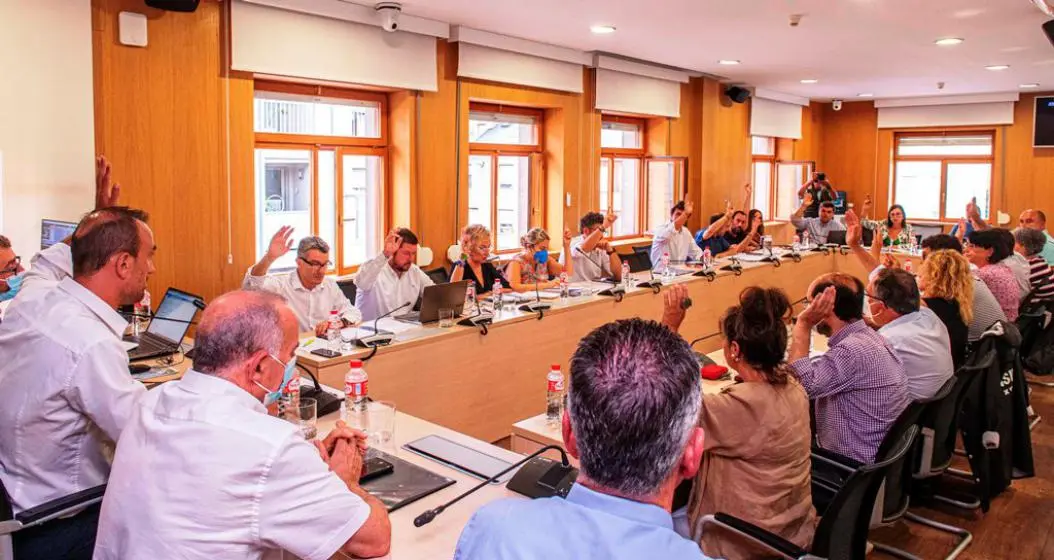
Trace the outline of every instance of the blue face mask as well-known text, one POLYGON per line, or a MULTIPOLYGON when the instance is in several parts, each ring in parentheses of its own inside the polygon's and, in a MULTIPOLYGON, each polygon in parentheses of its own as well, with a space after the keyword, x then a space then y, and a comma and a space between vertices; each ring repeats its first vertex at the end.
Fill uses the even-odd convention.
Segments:
POLYGON ((4 281, 9 288, 4 292, 0 292, 0 302, 10 300, 14 298, 21 289, 24 278, 24 274, 17 274, 19 275, 11 276, 4 281))
POLYGON ((291 358, 289 362, 285 363, 271 355, 269 355, 270 358, 285 366, 282 382, 276 390, 272 391, 269 390, 256 380, 255 384, 267 392, 264 398, 263 404, 268 407, 277 402, 284 392, 293 377, 296 367, 295 357, 291 358))
POLYGON ((542 249, 534 252, 534 258, 537 263, 542 264, 546 263, 549 258, 549 253, 547 249, 542 249))

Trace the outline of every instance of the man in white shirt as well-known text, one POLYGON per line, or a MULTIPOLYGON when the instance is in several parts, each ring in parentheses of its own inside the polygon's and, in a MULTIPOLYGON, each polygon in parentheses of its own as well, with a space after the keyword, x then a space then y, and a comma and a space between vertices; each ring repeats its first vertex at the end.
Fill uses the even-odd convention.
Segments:
POLYGON ((868 287, 865 307, 870 315, 871 322, 888 341, 903 364, 907 377, 908 396, 913 400, 927 399, 933 396, 954 373, 950 337, 946 327, 935 313, 920 303, 921 296, 914 275, 898 268, 880 268, 875 273, 868 287))
POLYGON ((702 257, 703 251, 696 243, 691 233, 685 226, 693 211, 693 202, 681 200, 671 210, 671 221, 656 229, 653 236, 650 256, 653 269, 657 272, 662 272, 662 256, 668 252, 671 263, 684 262, 688 260, 698 260, 702 257))
POLYGON ((239 291, 219 297, 204 312, 197 331, 195 364, 179 381, 169 383, 147 394, 136 408, 118 445, 100 519, 94 559, 203 558, 259 559, 283 549, 305 560, 326 560, 339 551, 357 557, 373 557, 388 554, 392 531, 385 505, 359 487, 366 436, 341 424, 324 441, 307 442, 296 425, 268 414, 265 405, 279 396, 295 370, 298 324, 293 312, 280 296, 265 292, 239 291))
MULTIPOLYGON (((611 246, 605 235, 617 218, 614 214, 603 215, 598 212, 589 212, 580 219, 580 235, 572 239, 570 245, 573 261, 573 269, 572 282, 596 281, 602 278, 612 278, 616 281, 622 281, 622 270, 621 261, 617 253, 611 246)), ((564 264, 566 256, 561 254, 559 263, 564 264)))
POLYGON ((8 238, 0 234, 0 318, 2 318, 7 305, 19 292, 23 284, 24 278, 20 257, 16 255, 8 238))
POLYGON ((289 252, 292 246, 291 236, 293 229, 284 225, 272 238, 267 252, 262 259, 247 271, 243 284, 244 289, 261 289, 281 295, 287 300, 295 315, 301 332, 313 331, 320 337, 328 330, 331 311, 337 310, 344 327, 360 323, 363 315, 346 297, 333 278, 325 275, 331 264, 328 256, 330 249, 328 243, 316 236, 305 237, 299 242, 297 250, 296 270, 272 275, 266 274, 274 262, 289 252))
POLYGON ((356 306, 361 310, 364 321, 371 321, 403 306, 408 313, 422 293, 425 287, 435 284, 416 264, 419 241, 416 235, 407 228, 392 229, 385 239, 383 252, 373 259, 362 264, 354 279, 356 286, 356 306))
MULTIPOLYGON (((0 451, 0 475, 16 513, 106 483, 110 468, 102 447, 118 440, 137 401, 146 392, 143 386, 129 376, 127 354, 120 341, 127 324, 115 308, 140 301, 153 270, 154 239, 150 228, 126 209, 110 208, 89 214, 80 223, 72 240, 73 277, 63 279, 46 297, 31 298, 10 310, 0 328, 0 451)), ((98 515, 97 505, 69 518, 59 519, 14 535, 14 549, 19 558, 90 558, 98 515)))

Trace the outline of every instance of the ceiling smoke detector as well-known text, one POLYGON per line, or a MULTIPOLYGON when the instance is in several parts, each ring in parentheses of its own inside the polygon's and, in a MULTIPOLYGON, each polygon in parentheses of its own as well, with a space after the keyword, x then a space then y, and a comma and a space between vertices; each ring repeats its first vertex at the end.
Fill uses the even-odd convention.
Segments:
POLYGON ((789 25, 792 27, 798 27, 803 16, 803 14, 791 14, 789 18, 789 25))

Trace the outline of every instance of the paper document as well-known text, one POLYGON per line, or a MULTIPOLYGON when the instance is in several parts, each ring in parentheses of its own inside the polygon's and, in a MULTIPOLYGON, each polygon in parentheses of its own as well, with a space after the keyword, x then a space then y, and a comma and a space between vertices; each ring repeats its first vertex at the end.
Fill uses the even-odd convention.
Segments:
POLYGON ((138 343, 129 341, 121 340, 120 342, 122 346, 126 352, 133 350, 138 347, 138 343))

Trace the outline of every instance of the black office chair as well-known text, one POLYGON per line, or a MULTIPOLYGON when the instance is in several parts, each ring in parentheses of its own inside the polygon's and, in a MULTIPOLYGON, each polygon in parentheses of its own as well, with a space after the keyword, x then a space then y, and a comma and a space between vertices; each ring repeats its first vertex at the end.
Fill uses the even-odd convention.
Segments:
MULTIPOLYGON (((886 460, 856 468, 841 487, 823 514, 818 525, 809 552, 780 537, 741 519, 722 513, 704 516, 697 521, 695 535, 701 535, 710 525, 730 531, 787 560, 811 558, 822 559, 863 559, 866 555, 867 541, 870 524, 878 493, 890 467, 900 462, 907 455, 918 432, 917 427, 911 426, 890 451, 886 460)), ((813 455, 814 461, 827 462, 827 458, 821 455, 813 455)))
POLYGON ((107 485, 102 485, 44 503, 15 515, 8 494, 0 480, 0 560, 14 560, 13 535, 20 531, 45 524, 50 521, 64 517, 85 508, 101 502, 107 485))
POLYGON ((450 273, 443 267, 439 267, 425 272, 426 275, 436 284, 444 284, 449 282, 450 273))
POLYGON ((355 302, 357 287, 352 279, 348 279, 346 280, 341 280, 337 281, 337 285, 348 300, 354 304, 355 302))

